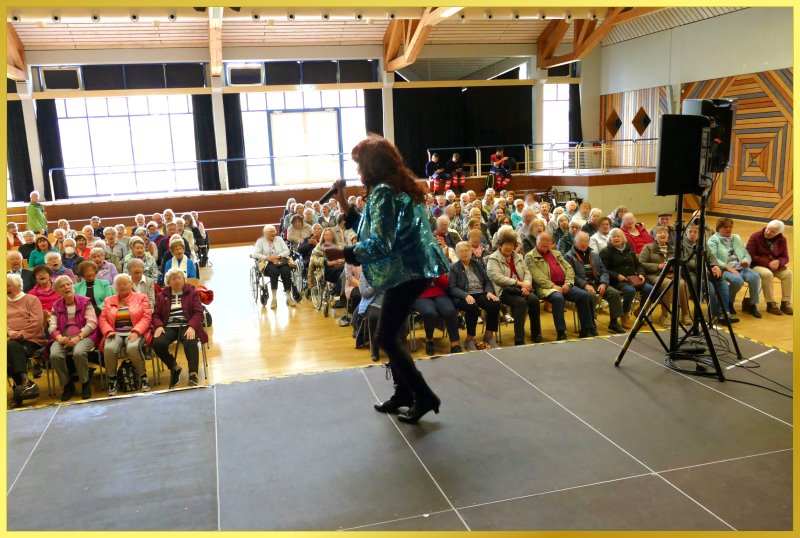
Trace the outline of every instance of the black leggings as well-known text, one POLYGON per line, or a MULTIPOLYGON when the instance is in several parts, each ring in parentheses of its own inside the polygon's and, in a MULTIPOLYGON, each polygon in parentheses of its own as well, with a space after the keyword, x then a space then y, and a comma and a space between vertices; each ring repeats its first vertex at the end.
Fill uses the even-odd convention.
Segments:
POLYGON ((275 291, 278 287, 278 278, 280 277, 283 283, 285 291, 289 291, 291 287, 291 269, 288 264, 276 265, 272 263, 268 263, 264 269, 264 274, 271 279, 271 288, 275 291))
POLYGON ((22 379, 21 374, 27 374, 27 362, 29 357, 33 356, 34 352, 41 347, 37 344, 26 340, 9 340, 7 342, 7 375, 13 379, 16 384, 22 384, 22 379))
POLYGON ((381 309, 381 315, 378 327, 378 343, 386 352, 398 395, 430 397, 432 393, 417 369, 410 354, 400 336, 406 333, 403 329, 407 322, 412 306, 421 293, 430 286, 430 279, 418 279, 402 283, 385 291, 381 309))

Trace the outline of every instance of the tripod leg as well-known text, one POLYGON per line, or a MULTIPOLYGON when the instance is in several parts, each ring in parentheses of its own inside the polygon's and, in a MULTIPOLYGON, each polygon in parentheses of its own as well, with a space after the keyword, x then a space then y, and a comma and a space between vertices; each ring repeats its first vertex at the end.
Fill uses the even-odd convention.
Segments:
MULTIPOLYGON (((720 381, 725 381, 725 380, 714 346, 709 330, 708 325, 704 317, 701 316, 699 320, 700 327, 703 333, 712 361, 713 365, 717 372, 717 376, 720 381)), ((690 286, 690 293, 691 299, 698 309, 700 305, 700 301, 696 290, 690 286)))
MULTIPOLYGON (((653 290, 647 298, 641 308, 640 312, 619 353, 615 361, 614 365, 619 366, 623 357, 639 330, 646 318, 649 324, 648 310, 652 301, 651 300, 661 286, 669 271, 675 263, 674 259, 667 260, 667 262, 654 286, 653 290)), ((663 290, 661 294, 662 294, 667 290, 663 290)), ((660 301, 661 296, 658 297, 660 301)), ((651 329, 653 328, 651 324, 651 329)))
POLYGON ((719 287, 719 283, 712 273, 710 268, 708 268, 708 278, 714 289, 714 291, 720 303, 723 314, 723 317, 725 321, 725 325, 727 326, 729 335, 732 341, 738 359, 742 359, 743 357, 739 348, 738 343, 731 324, 729 315, 724 305, 722 305, 722 298, 719 287))

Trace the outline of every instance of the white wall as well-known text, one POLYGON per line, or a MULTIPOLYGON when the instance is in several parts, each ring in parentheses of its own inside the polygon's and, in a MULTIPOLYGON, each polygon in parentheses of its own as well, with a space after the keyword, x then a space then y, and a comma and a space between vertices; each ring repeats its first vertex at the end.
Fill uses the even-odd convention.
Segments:
POLYGON ((581 61, 580 69, 581 79, 580 89, 581 97, 581 118, 583 139, 589 141, 598 140, 600 136, 599 122, 600 112, 600 95, 601 55, 600 50, 596 49, 581 61))
POLYGON ((665 85, 669 85, 791 67, 793 63, 792 32, 792 8, 750 8, 601 48, 600 53, 600 95, 665 85))

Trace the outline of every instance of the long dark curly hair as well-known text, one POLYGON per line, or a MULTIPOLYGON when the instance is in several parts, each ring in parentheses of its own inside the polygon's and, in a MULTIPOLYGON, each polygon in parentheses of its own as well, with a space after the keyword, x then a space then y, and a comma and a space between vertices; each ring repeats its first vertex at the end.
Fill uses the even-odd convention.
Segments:
POLYGON ((368 195, 375 186, 381 183, 386 183, 397 193, 405 192, 417 203, 422 203, 426 197, 422 186, 418 183, 414 173, 404 164, 403 159, 397 148, 385 138, 371 132, 367 137, 355 146, 352 151, 352 158, 358 165, 358 170, 368 195))

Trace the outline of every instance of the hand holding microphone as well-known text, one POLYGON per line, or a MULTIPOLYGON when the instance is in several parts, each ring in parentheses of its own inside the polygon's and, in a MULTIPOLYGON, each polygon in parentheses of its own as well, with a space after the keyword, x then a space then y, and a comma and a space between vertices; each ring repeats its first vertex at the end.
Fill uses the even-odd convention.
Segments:
POLYGON ((338 193, 343 193, 344 189, 346 186, 346 180, 340 179, 336 180, 330 190, 325 193, 319 200, 319 204, 325 204, 331 198, 338 193))

